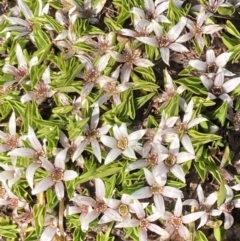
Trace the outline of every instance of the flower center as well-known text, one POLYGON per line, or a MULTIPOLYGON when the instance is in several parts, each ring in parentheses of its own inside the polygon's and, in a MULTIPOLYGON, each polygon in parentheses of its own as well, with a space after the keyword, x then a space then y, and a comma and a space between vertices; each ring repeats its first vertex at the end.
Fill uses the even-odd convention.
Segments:
POLYGON ((60 168, 56 168, 52 174, 51 177, 52 175, 52 180, 57 183, 62 181, 64 176, 64 170, 60 168))
POLYGON ((211 206, 203 204, 199 206, 198 211, 203 211, 209 213, 211 210, 211 206))
POLYGON ((36 89, 36 94, 37 98, 39 98, 48 97, 49 95, 50 90, 49 89, 48 85, 46 85, 42 80, 37 84, 36 89))
POLYGON ((186 122, 180 122, 176 124, 176 127, 177 131, 180 131, 178 132, 183 131, 187 131, 188 129, 187 125, 188 127, 188 123, 186 122))
POLYGON ((171 167, 175 165, 177 160, 175 156, 171 154, 169 154, 169 155, 164 161, 165 165, 168 165, 166 166, 171 167))
POLYGON ((127 205, 125 204, 120 204, 118 207, 118 211, 120 215, 125 216, 127 216, 128 212, 129 214, 129 209, 127 205))
POLYGON ((16 136, 12 135, 9 134, 7 139, 6 144, 8 148, 8 150, 12 150, 18 147, 18 138, 16 136))
POLYGON ((179 229, 182 225, 182 219, 179 217, 177 217, 173 215, 169 221, 169 224, 176 229, 179 229))
POLYGON ((213 73, 217 72, 217 67, 215 63, 209 63, 211 64, 207 64, 207 72, 209 73, 213 73))
POLYGON ((198 36, 202 35, 202 29, 200 27, 196 26, 195 27, 193 31, 192 30, 193 35, 197 37, 198 36))
POLYGON ((236 113, 233 118, 233 122, 236 124, 240 124, 240 112, 236 112, 236 113))
POLYGON ((99 130, 97 129, 93 129, 89 131, 86 136, 87 136, 86 139, 88 142, 89 143, 90 143, 94 140, 99 136, 99 130))
POLYGON ((73 145, 69 146, 67 153, 69 156, 72 156, 76 150, 77 149, 76 145, 72 144, 73 145))
POLYGON ((6 193, 6 189, 4 187, 0 187, 0 198, 4 198, 4 196, 6 193))
POLYGON ((17 71, 17 75, 15 76, 15 80, 19 81, 26 76, 26 75, 28 71, 26 66, 21 66, 17 71))
POLYGON ((155 18, 156 20, 157 15, 153 12, 147 11, 145 15, 145 18, 150 21, 154 20, 155 18))
POLYGON ((164 36, 158 39, 158 40, 160 47, 168 47, 170 45, 170 41, 168 37, 166 36, 164 36))
POLYGON ((225 204, 224 207, 225 212, 230 213, 231 213, 234 208, 234 204, 231 202, 229 202, 225 204))
POLYGON ((158 154, 156 153, 150 153, 146 159, 144 160, 149 163, 153 166, 158 164, 158 154))
POLYGON ((13 198, 9 198, 8 200, 9 204, 8 202, 8 208, 13 209, 17 207, 18 207, 18 199, 13 198))
POLYGON ((146 219, 142 219, 141 221, 140 219, 140 224, 139 225, 141 229, 145 229, 146 230, 149 224, 149 221, 146 219))
POLYGON ((34 154, 34 162, 38 164, 42 164, 42 162, 40 158, 40 157, 44 157, 45 156, 43 151, 36 151, 34 154))
POLYGON ((88 71, 85 77, 85 81, 88 83, 95 83, 97 79, 98 78, 100 73, 95 69, 92 69, 88 71))
POLYGON ((223 89, 222 86, 213 86, 212 91, 213 94, 217 96, 219 96, 223 93, 223 89))
POLYGON ((156 195, 157 194, 161 194, 163 189, 163 187, 156 183, 154 183, 151 187, 152 194, 156 195))
POLYGON ((119 139, 117 142, 117 146, 120 150, 124 151, 128 146, 128 141, 127 137, 126 137, 119 139))
POLYGON ((105 211, 107 208, 107 206, 104 201, 100 200, 101 201, 96 201, 96 208, 95 209, 97 213, 101 213, 105 211))
POLYGON ((82 213, 88 213, 88 210, 89 206, 85 205, 80 205, 82 206, 79 206, 81 214, 82 213))

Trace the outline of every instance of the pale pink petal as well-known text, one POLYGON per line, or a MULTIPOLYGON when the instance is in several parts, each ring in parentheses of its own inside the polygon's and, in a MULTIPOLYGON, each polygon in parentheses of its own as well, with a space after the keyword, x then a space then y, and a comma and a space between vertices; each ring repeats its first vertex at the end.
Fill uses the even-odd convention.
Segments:
POLYGON ((223 88, 226 93, 228 93, 234 90, 240 83, 240 77, 236 78, 226 81, 223 85, 223 88))
POLYGON ((139 130, 137 131, 136 131, 130 134, 128 138, 130 140, 128 141, 132 141, 136 140, 137 141, 143 137, 147 130, 139 130))
POLYGON ((33 188, 33 182, 35 171, 42 165, 32 162, 34 163, 32 163, 27 167, 26 172, 26 179, 28 183, 32 190, 33 188))
POLYGON ((91 119, 91 123, 90 125, 91 129, 96 129, 99 121, 99 114, 100 110, 98 106, 95 106, 92 113, 91 119))
POLYGON ((59 182, 55 184, 55 191, 56 195, 58 198, 58 200, 62 200, 60 199, 64 198, 64 186, 62 182, 59 182))
POLYGON ((168 66, 169 64, 170 53, 169 48, 163 47, 160 48, 161 56, 161 57, 164 63, 166 63, 168 66))
POLYGON ((186 182, 185 178, 185 174, 181 166, 177 164, 174 165, 174 166, 170 168, 170 171, 179 179, 183 182, 185 183, 186 182))
POLYGON ((183 204, 183 205, 187 205, 195 207, 197 210, 199 206, 199 205, 198 201, 194 199, 188 199, 184 201, 183 204))
POLYGON ((224 75, 222 71, 219 71, 216 76, 214 83, 214 85, 219 86, 223 86, 224 80, 224 75))
POLYGON ((180 198, 178 198, 176 202, 174 210, 174 214, 176 217, 180 217, 182 214, 182 202, 180 198))
POLYGON ((151 224, 153 223, 149 224, 147 228, 153 232, 158 234, 162 236, 164 236, 164 238, 167 238, 169 236, 168 232, 167 232, 163 229, 157 225, 155 224, 151 224))
POLYGON ((139 241, 147 241, 148 240, 147 237, 147 231, 144 229, 139 229, 139 233, 138 231, 139 237, 139 241))
POLYGON ((18 69, 15 67, 8 64, 5 64, 2 69, 2 72, 5 73, 12 74, 10 75, 17 76, 18 74, 18 69))
POLYGON ((168 186, 164 186, 162 191, 162 195, 163 195, 170 198, 183 198, 183 194, 182 191, 176 188, 168 186))
POLYGON ((26 19, 28 20, 34 17, 33 13, 32 12, 26 3, 22 0, 16 0, 18 1, 18 5, 20 8, 20 9, 23 13, 26 19))
POLYGON ((228 229, 233 225, 234 221, 233 216, 231 214, 224 212, 225 220, 224 225, 224 229, 228 229))
POLYGON ((52 186, 54 185, 54 183, 51 177, 47 177, 45 178, 38 183, 36 185, 32 191, 32 194, 35 195, 42 192, 47 190, 48 189, 52 186))
POLYGON ((14 136, 16 135, 16 119, 15 114, 13 111, 12 114, 9 120, 9 133, 14 136))
POLYGON ((43 80, 45 84, 47 84, 51 83, 50 74, 50 70, 49 65, 44 71, 42 76, 42 80, 43 80))
POLYGON ((170 40, 171 41, 173 42, 178 38, 186 24, 188 20, 186 19, 188 18, 182 17, 181 17, 180 21, 173 27, 170 29, 167 35, 167 36, 170 40))
POLYGON ((216 65, 219 67, 224 67, 226 65, 230 58, 232 54, 232 52, 229 53, 225 52, 227 53, 223 53, 218 56, 215 61, 216 65))
POLYGON ((13 156, 19 156, 23 157, 34 158, 35 156, 35 151, 33 149, 27 148, 17 148, 13 150, 9 152, 8 151, 8 155, 13 156))
POLYGON ((137 159, 137 158, 133 149, 129 147, 130 148, 126 148, 123 152, 122 150, 122 155, 123 153, 126 157, 130 158, 137 159))
POLYGON ((193 155, 195 155, 195 153, 190 137, 186 134, 185 133, 182 137, 181 142, 183 146, 187 151, 193 155))
POLYGON ((197 212, 189 214, 188 214, 182 217, 182 219, 183 223, 187 224, 193 222, 198 219, 202 217, 202 214, 203 216, 205 212, 203 211, 199 211, 201 212, 197 212))
POLYGON ((223 30, 223 27, 219 25, 215 24, 211 24, 213 25, 203 26, 202 29, 203 33, 206 34, 212 34, 221 30, 222 28, 223 30))
POLYGON ((163 35, 163 30, 161 26, 156 22, 154 21, 153 23, 154 27, 154 31, 157 38, 161 38, 163 35))
POLYGON ((100 73, 101 72, 105 69, 108 64, 110 57, 111 57, 110 54, 107 54, 103 55, 100 59, 97 64, 97 69, 100 73))
POLYGON ((212 80, 207 78, 207 77, 203 75, 201 76, 200 77, 202 83, 209 92, 212 88, 213 86, 214 85, 212 80))
POLYGON ((173 50, 174 51, 182 53, 185 52, 189 52, 189 50, 183 45, 179 43, 174 42, 176 43, 172 43, 169 45, 169 49, 173 50))
POLYGON ((195 159, 195 155, 192 154, 187 152, 183 152, 179 153, 176 155, 177 159, 177 163, 180 164, 187 161, 194 159, 195 159))
POLYGON ((178 43, 184 43, 188 41, 194 37, 193 33, 189 32, 189 33, 184 34, 178 38, 175 42, 178 43))
POLYGON ((233 190, 227 185, 226 184, 224 185, 226 189, 226 196, 225 203, 229 203, 228 202, 232 201, 232 200, 234 196, 233 190))
POLYGON ((125 62, 125 58, 124 55, 121 54, 117 52, 113 51, 110 52, 112 58, 116 60, 117 62, 124 63, 125 62))
POLYGON ((131 198, 136 199, 141 199, 148 198, 152 196, 152 192, 150 187, 143 187, 131 194, 131 198))
POLYGON ((197 193, 198 199, 200 204, 203 204, 204 200, 205 199, 203 190, 200 184, 199 184, 197 188, 197 193))
POLYGON ((41 144, 37 138, 33 129, 29 126, 28 131, 28 138, 33 148, 37 151, 42 151, 43 149, 41 144))
POLYGON ((157 39, 152 37, 137 37, 136 39, 139 41, 152 46, 155 47, 159 48, 157 47, 159 47, 159 43, 157 39))
POLYGON ((92 142, 91 140, 91 146, 93 150, 94 154, 99 162, 100 164, 101 162, 101 153, 100 146, 97 140, 93 140, 92 142))
POLYGON ((47 159, 43 157, 39 157, 39 159, 40 159, 42 163, 42 167, 48 171, 49 173, 53 173, 55 169, 54 165, 48 160, 47 159))
POLYGON ((189 230, 183 225, 181 225, 181 226, 178 230, 179 235, 183 238, 185 239, 183 240, 189 240, 190 236, 189 230))
POLYGON ((88 143, 86 142, 88 141, 83 141, 78 147, 74 153, 72 157, 73 162, 74 161, 81 155, 88 143))
POLYGON ((191 99, 187 106, 186 110, 185 111, 184 117, 183 118, 183 122, 187 122, 188 123, 191 119, 193 111, 193 108, 194 104, 192 99, 191 99))
POLYGON ((78 173, 76 171, 70 170, 66 170, 64 173, 63 181, 64 180, 65 181, 69 181, 74 179, 78 177, 78 173))
POLYGON ((149 163, 144 160, 146 159, 142 159, 138 160, 132 163, 127 167, 125 171, 131 171, 137 169, 141 169, 143 167, 147 166, 148 164, 149 163))
POLYGON ((206 18, 205 13, 205 9, 202 7, 197 17, 197 26, 200 27, 202 26, 205 19, 206 18))
POLYGON ((203 49, 205 44, 205 43, 204 39, 202 35, 199 35, 195 37, 198 45, 200 48, 201 49, 203 49))
POLYGON ((122 218, 119 213, 115 210, 108 208, 104 213, 104 215, 103 215, 98 223, 100 224, 107 223, 113 221, 122 221, 122 218))
POLYGON ((123 83, 127 82, 129 81, 132 69, 132 66, 128 64, 124 64, 121 70, 120 79, 122 84, 123 83))
POLYGON ((169 153, 170 153, 175 156, 176 155, 178 154, 180 146, 179 139, 177 138, 175 139, 171 142, 170 147, 169 153))
POLYGON ((40 239, 40 241, 52 241, 52 240, 55 235, 57 231, 57 228, 53 228, 52 226, 47 226, 42 233, 40 239))
POLYGON ((147 181, 150 186, 156 183, 155 179, 152 173, 152 172, 145 168, 143 168, 145 176, 147 181))
POLYGON ((196 69, 202 72, 206 72, 207 68, 207 63, 200 60, 190 60, 189 63, 189 65, 195 69, 196 69))
POLYGON ((133 227, 137 227, 139 224, 139 220, 133 219, 127 219, 122 222, 116 225, 115 224, 115 228, 122 228, 127 227, 125 228, 133 227))
POLYGON ((98 200, 103 200, 103 199, 105 196, 105 187, 104 183, 100 178, 96 178, 95 180, 95 184, 96 196, 98 200))
MULTIPOLYGON (((27 28, 30 26, 28 22, 20 18, 14 17, 8 17, 5 15, 3 16, 12 24, 22 25, 23 26, 27 28)), ((5 29, 6 31, 6 28, 5 29)))
POLYGON ((124 36, 132 37, 136 37, 137 36, 137 32, 134 31, 129 29, 122 29, 118 31, 118 33, 124 36))
POLYGON ((121 150, 117 148, 113 148, 108 154, 105 160, 105 165, 106 165, 114 161, 122 152, 121 150))
POLYGON ((205 118, 201 117, 197 118, 196 118, 189 122, 188 125, 188 129, 189 129, 198 124, 205 121, 209 121, 205 118))
POLYGON ((215 54, 213 50, 211 49, 209 50, 207 50, 206 55, 206 60, 207 64, 214 64, 216 60, 215 54))
POLYGON ((56 154, 54 165, 55 163, 55 167, 59 168, 64 170, 65 168, 65 164, 67 152, 68 150, 66 149, 61 150, 57 155, 56 154))
POLYGON ((164 200, 161 194, 155 194, 153 197, 154 203, 156 207, 158 212, 159 212, 160 216, 162 216, 164 214, 165 210, 165 205, 164 200))
POLYGON ((104 198, 104 202, 108 205, 107 206, 113 209, 117 209, 118 207, 121 203, 121 201, 116 199, 113 199, 109 198, 111 199, 104 198))
POLYGON ((64 148, 68 148, 70 144, 68 139, 66 135, 61 131, 60 132, 60 140, 59 140, 61 144, 64 148))
POLYGON ((104 136, 106 135, 100 137, 102 143, 106 146, 111 148, 115 148, 117 144, 117 142, 115 138, 108 136, 104 136))
POLYGON ((83 231, 87 231, 88 229, 89 224, 94 220, 101 214, 96 212, 97 211, 93 211, 89 213, 85 216, 85 217, 81 219, 81 228, 83 231))
POLYGON ((214 192, 212 193, 208 196, 204 202, 205 205, 210 206, 211 206, 216 202, 218 197, 217 192, 214 192))
POLYGON ((204 213, 201 217, 200 222, 197 228, 198 228, 198 229, 206 224, 208 220, 208 216, 207 213, 204 213))
POLYGON ((153 63, 149 60, 143 58, 139 58, 133 61, 134 65, 141 67, 149 67, 154 66, 154 63, 153 63))

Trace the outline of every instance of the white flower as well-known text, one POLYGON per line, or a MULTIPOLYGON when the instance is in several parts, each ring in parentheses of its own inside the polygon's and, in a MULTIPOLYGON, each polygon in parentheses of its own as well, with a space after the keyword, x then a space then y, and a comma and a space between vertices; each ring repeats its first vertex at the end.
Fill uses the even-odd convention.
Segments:
POLYGON ((184 182, 185 182, 185 175, 183 170, 180 164, 190 160, 195 159, 195 155, 192 154, 187 152, 179 152, 180 146, 179 139, 177 138, 171 142, 169 150, 164 146, 160 144, 154 143, 153 144, 154 147, 158 154, 161 158, 161 162, 157 165, 158 174, 162 174, 166 173, 171 172, 179 179, 184 182))
POLYGON ((142 241, 147 241, 147 230, 149 230, 165 238, 168 238, 169 236, 168 232, 167 232, 163 229, 157 225, 153 223, 155 221, 161 217, 160 213, 153 209, 153 214, 148 216, 146 216, 146 214, 141 203, 137 200, 134 200, 132 207, 135 211, 137 218, 138 219, 126 219, 119 223, 120 224, 115 225, 116 228, 121 228, 138 227, 138 232, 139 240, 142 241))
POLYGON ((225 69, 224 66, 226 65, 230 58, 232 54, 232 52, 229 53, 225 52, 221 54, 217 57, 215 57, 215 53, 214 50, 210 49, 211 50, 207 50, 206 55, 206 62, 204 62, 200 60, 190 60, 189 63, 190 66, 196 69, 204 74, 206 72, 210 79, 211 78, 213 74, 217 73, 219 68, 223 71, 225 76, 231 76, 235 75, 231 72, 225 69))
POLYGON ((64 188, 63 181, 69 181, 75 179, 78 175, 78 173, 72 170, 65 170, 65 162, 67 153, 67 149, 65 149, 61 151, 56 155, 54 165, 49 161, 46 159, 42 157, 39 159, 44 160, 42 164, 43 168, 47 170, 50 174, 51 175, 47 177, 42 180, 38 183, 36 185, 32 190, 32 194, 35 195, 42 192, 55 185, 55 192, 59 200, 61 200, 64 196, 64 188))
POLYGON ((102 158, 101 155, 101 151, 99 143, 97 139, 97 138, 102 136, 106 134, 109 130, 111 127, 110 125, 106 125, 100 128, 97 128, 99 120, 99 106, 95 106, 92 113, 91 122, 90 127, 87 123, 83 128, 83 131, 85 135, 85 137, 84 139, 78 146, 72 157, 72 160, 75 161, 82 153, 87 145, 91 144, 92 149, 94 154, 99 162, 101 163, 102 158))
POLYGON ((190 233, 186 226, 183 224, 187 224, 192 222, 200 218, 204 213, 202 211, 185 215, 186 216, 182 216, 182 202, 180 198, 179 197, 175 205, 174 214, 173 214, 169 212, 165 212, 165 214, 163 217, 164 220, 166 220, 166 227, 165 229, 170 235, 176 230, 183 239, 184 237, 184 240, 189 240, 190 236, 190 233))
POLYGON ((223 100, 223 101, 227 101, 230 106, 233 106, 233 102, 231 98, 228 93, 234 90, 240 83, 240 77, 231 79, 224 82, 224 72, 221 70, 219 70, 216 76, 214 81, 206 77, 207 76, 202 76, 200 77, 203 84, 210 93, 208 93, 208 97, 207 98, 212 100, 213 99, 219 98, 223 100))
POLYGON ((232 189, 227 185, 225 183, 226 193, 226 197, 225 201, 219 208, 219 210, 223 213, 225 218, 224 225, 224 229, 228 229, 233 225, 234 221, 233 217, 231 214, 232 210, 235 208, 240 208, 240 199, 232 199, 234 198, 234 194, 232 190, 233 189, 239 191, 240 189, 240 185, 238 184, 232 187, 232 189))
POLYGON ((212 208, 212 207, 217 200, 217 192, 214 192, 210 194, 206 199, 204 196, 203 190, 200 184, 197 189, 197 193, 199 202, 198 202, 194 199, 188 199, 183 202, 183 205, 187 205, 194 206, 196 207, 198 211, 202 211, 204 212, 201 217, 200 220, 200 224, 198 225, 198 229, 199 228, 206 224, 209 216, 219 216, 221 213, 221 211, 212 208))
POLYGON ((144 199, 153 196, 154 203, 159 213, 163 215, 165 211, 164 197, 175 198, 183 198, 183 192, 173 187, 167 186, 165 186, 167 181, 167 177, 166 174, 160 175, 158 174, 156 169, 153 169, 151 173, 147 168, 143 168, 147 182, 148 182, 149 186, 141 188, 133 193, 131 195, 132 198, 137 199, 144 199))
POLYGON ((156 25, 154 29, 156 36, 157 37, 137 37, 136 39, 140 40, 139 41, 152 46, 160 49, 162 60, 168 65, 169 65, 170 51, 170 49, 177 52, 189 52, 189 51, 186 47, 179 43, 178 38, 186 24, 187 20, 185 17, 182 17, 178 23, 173 27, 169 30, 169 31, 165 36, 162 28, 160 25, 156 25))
POLYGON ((116 159, 121 153, 125 155, 126 157, 136 159, 136 155, 135 155, 134 151, 140 144, 138 141, 141 139, 146 132, 146 130, 139 130, 134 132, 129 135, 127 131, 127 127, 125 123, 124 123, 119 127, 115 124, 113 127, 113 131, 114 137, 110 137, 105 135, 101 136, 101 140, 104 145, 109 147, 112 148, 108 154, 105 160, 105 164, 108 164, 116 159))

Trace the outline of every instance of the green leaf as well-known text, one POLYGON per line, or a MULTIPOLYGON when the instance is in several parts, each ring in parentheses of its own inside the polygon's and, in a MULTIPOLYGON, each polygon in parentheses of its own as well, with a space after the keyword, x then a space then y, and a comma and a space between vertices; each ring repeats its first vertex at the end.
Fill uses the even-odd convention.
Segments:
POLYGON ((198 231, 194 234, 196 234, 195 241, 208 241, 207 237, 205 235, 202 231, 198 231))
POLYGON ((214 142, 213 141, 222 139, 222 137, 214 134, 211 134, 201 133, 194 130, 189 130, 188 133, 192 141, 192 144, 195 145, 202 145, 210 142, 214 142))
POLYGON ((217 201, 217 205, 218 207, 223 203, 226 198, 227 194, 227 191, 224 183, 223 182, 220 186, 220 187, 217 193, 218 193, 217 197, 218 197, 217 201))
POLYGON ((235 37, 238 37, 236 38, 240 39, 240 34, 239 32, 236 28, 234 24, 232 24, 232 22, 228 20, 227 21, 225 27, 226 30, 235 37))
POLYGON ((216 227, 218 228, 214 228, 214 236, 217 241, 223 241, 224 239, 224 229, 221 227, 216 227))
POLYGON ((164 110, 166 114, 171 117, 172 116, 177 116, 179 112, 179 96, 177 93, 171 100, 164 105, 164 107, 161 107, 160 110, 161 114, 164 110))
POLYGON ((156 82, 156 78, 152 68, 150 67, 135 67, 134 70, 134 72, 136 72, 140 74, 141 75, 141 79, 143 79, 150 82, 156 82))
POLYGON ((228 109, 229 105, 228 107, 228 102, 226 101, 224 101, 222 105, 215 111, 213 115, 213 119, 218 120, 220 122, 221 126, 223 126, 225 122, 228 109))
POLYGON ((40 28, 35 26, 33 28, 33 32, 36 45, 38 49, 40 49, 44 47, 44 46, 48 46, 52 44, 51 43, 49 36, 46 34, 47 33, 40 28))
POLYGON ((204 162, 200 162, 201 161, 197 162, 194 162, 193 164, 200 177, 203 182, 205 181, 207 173, 208 170, 205 168, 205 166, 204 162))
POLYGON ((43 225, 46 213, 46 207, 40 204, 35 204, 33 208, 34 220, 36 231, 36 232, 38 239, 41 235, 43 227, 43 225))
POLYGON ((151 93, 147 95, 146 95, 136 98, 134 102, 136 107, 136 109, 140 109, 143 105, 155 96, 155 93, 151 93))

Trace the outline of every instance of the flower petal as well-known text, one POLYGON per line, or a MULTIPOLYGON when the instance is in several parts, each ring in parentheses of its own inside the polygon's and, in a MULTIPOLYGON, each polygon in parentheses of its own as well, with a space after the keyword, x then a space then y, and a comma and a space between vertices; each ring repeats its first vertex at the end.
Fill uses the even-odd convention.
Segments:
POLYGON ((55 184, 55 191, 56 195, 58 198, 58 200, 60 200, 64 198, 64 186, 62 182, 59 182, 55 184))
POLYGON ((148 198, 152 196, 152 192, 150 187, 144 187, 140 189, 131 194, 131 198, 136 199, 141 199, 148 198))
POLYGON ((42 192, 47 190, 48 189, 52 186, 54 185, 54 183, 51 177, 46 177, 48 178, 45 178, 38 183, 36 185, 32 191, 32 194, 35 195, 42 192))
POLYGON ((65 164, 67 153, 68 150, 66 149, 61 150, 57 155, 56 155, 54 164, 55 166, 56 167, 64 170, 65 168, 65 164))
POLYGON ((70 170, 66 170, 64 173, 63 181, 64 180, 65 181, 69 181, 74 179, 78 177, 78 173, 76 171, 70 170))
POLYGON ((106 165, 114 161, 122 152, 121 150, 117 148, 113 148, 108 154, 105 160, 105 165, 106 165))
POLYGON ((40 164, 34 163, 34 162, 32 163, 27 167, 26 172, 26 179, 28 183, 32 190, 33 188, 33 180, 35 172, 40 166, 40 164))

